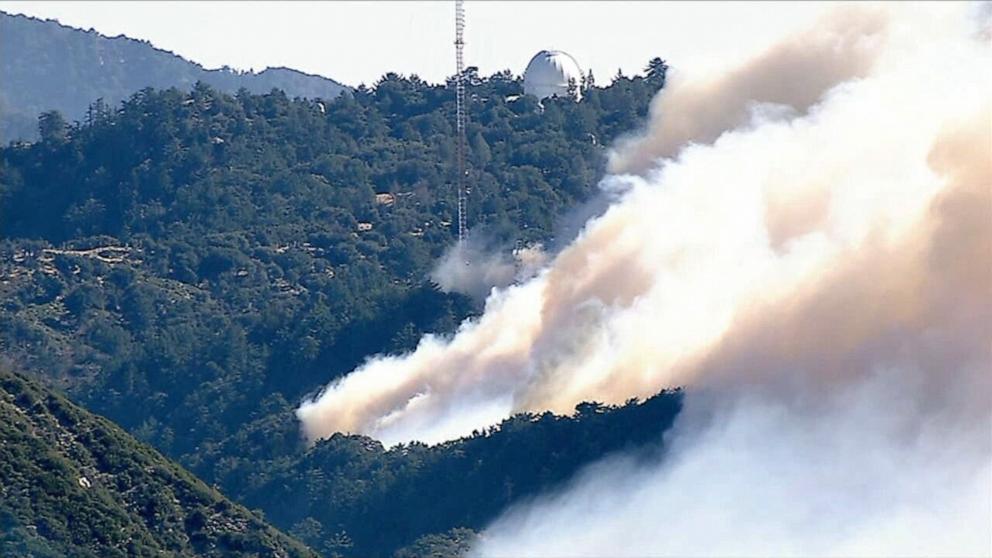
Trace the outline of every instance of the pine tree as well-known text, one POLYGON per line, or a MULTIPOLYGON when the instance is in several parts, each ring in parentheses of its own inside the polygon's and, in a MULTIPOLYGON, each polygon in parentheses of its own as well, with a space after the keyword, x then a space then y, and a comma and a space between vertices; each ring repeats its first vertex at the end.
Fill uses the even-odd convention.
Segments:
POLYGON ((664 87, 666 79, 667 71, 669 67, 667 63, 659 57, 655 57, 649 61, 645 69, 646 77, 646 81, 650 84, 660 89, 664 87))
POLYGON ((66 139, 67 123, 59 111, 48 111, 40 115, 38 119, 38 127, 40 136, 44 142, 60 142, 66 139))

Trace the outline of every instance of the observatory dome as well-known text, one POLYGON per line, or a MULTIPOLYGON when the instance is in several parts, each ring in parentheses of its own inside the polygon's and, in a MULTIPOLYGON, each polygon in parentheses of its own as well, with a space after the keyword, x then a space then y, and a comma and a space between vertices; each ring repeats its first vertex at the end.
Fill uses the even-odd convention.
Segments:
POLYGON ((582 72, 574 58, 570 55, 562 51, 552 50, 542 50, 531 59, 524 73, 524 92, 542 99, 556 95, 565 96, 568 90, 569 81, 573 79, 577 88, 576 95, 582 80, 582 72))

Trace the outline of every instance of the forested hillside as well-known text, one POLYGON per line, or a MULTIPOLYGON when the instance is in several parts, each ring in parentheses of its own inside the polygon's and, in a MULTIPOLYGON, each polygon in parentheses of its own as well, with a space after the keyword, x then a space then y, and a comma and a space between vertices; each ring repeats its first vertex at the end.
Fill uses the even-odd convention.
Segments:
POLYGON ((92 415, 27 378, 0 367, 0 487, 0 556, 64 557, 207 556, 270 556, 303 557, 314 556, 306 547, 273 529, 147 446, 140 443, 107 420, 92 415))
MULTIPOLYGON (((247 505, 264 509, 269 520, 330 556, 336 553, 351 556, 424 556, 417 548, 428 543, 458 548, 457 541, 471 541, 473 532, 481 530, 508 506, 558 487, 585 465, 614 452, 638 450, 644 458, 663 450, 662 435, 672 424, 681 407, 682 392, 672 390, 641 402, 633 400, 622 406, 604 406, 593 403, 579 404, 573 417, 558 417, 550 413, 517 415, 474 436, 431 447, 417 443, 385 449, 378 442, 362 436, 335 435, 295 458, 278 460, 245 476, 246 466, 236 476, 220 479, 231 495, 247 505)), ((457 555, 448 549, 439 556, 457 555)))
POLYGON ((347 88, 332 80, 286 68, 269 68, 259 73, 234 71, 229 69, 207 70, 200 65, 154 47, 150 43, 121 36, 110 38, 91 30, 85 31, 61 25, 57 22, 0 12, 0 144, 18 139, 29 140, 37 137, 36 117, 42 111, 57 110, 70 120, 86 119, 88 106, 99 97, 112 107, 144 87, 188 89, 199 80, 221 90, 233 93, 242 87, 253 93, 267 93, 274 88, 284 90, 289 97, 333 98, 347 88))
MULTIPOLYGON (((463 295, 441 293, 426 277, 436 258, 454 241, 451 178, 453 95, 450 88, 390 74, 373 87, 321 102, 289 98, 282 93, 226 95, 200 83, 188 91, 143 89, 118 106, 95 103, 83 123, 69 124, 56 112, 39 118, 41 141, 0 149, 0 353, 121 425, 237 499, 265 510, 273 520, 326 552, 353 556, 388 555, 404 544, 458 546, 469 528, 478 528, 512 498, 560 480, 588 459, 627 441, 659 437, 675 411, 612 439, 578 443, 573 455, 548 437, 546 459, 562 463, 509 476, 487 476, 477 497, 493 501, 474 511, 456 497, 424 518, 421 509, 396 507, 385 537, 370 531, 389 502, 433 497, 421 487, 439 487, 471 473, 476 462, 492 475, 504 473, 513 438, 490 437, 449 447, 384 449, 369 439, 339 436, 306 452, 293 411, 301 399, 372 354, 410 349, 425 332, 449 332, 479 308, 463 295), (293 493, 302 506, 288 510, 282 505, 293 493)), ((470 74, 470 221, 475 231, 505 245, 551 240, 561 214, 591 197, 605 163, 605 148, 619 133, 637 128, 664 75, 617 77, 606 87, 589 87, 581 100, 522 97, 520 80, 507 72, 484 78, 470 74)), ((559 423, 548 417, 527 423, 536 433, 559 423)))

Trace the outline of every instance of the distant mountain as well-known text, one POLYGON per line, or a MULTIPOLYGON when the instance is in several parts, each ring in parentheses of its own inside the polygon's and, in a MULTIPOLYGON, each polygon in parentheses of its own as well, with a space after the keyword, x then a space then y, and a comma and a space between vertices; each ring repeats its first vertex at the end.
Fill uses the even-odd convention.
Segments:
POLYGON ((74 557, 151 556, 259 556, 304 557, 317 556, 300 543, 283 534, 223 496, 107 420, 91 414, 23 376, 0 368, 0 556, 74 557))
POLYGON ((121 36, 110 38, 92 30, 86 31, 61 25, 57 22, 0 12, 0 144, 14 140, 34 140, 37 135, 37 117, 43 111, 58 110, 70 121, 84 119, 88 106, 100 97, 111 107, 147 86, 162 89, 172 87, 187 90, 199 80, 217 89, 232 93, 243 87, 253 93, 267 93, 274 88, 283 90, 289 98, 298 97, 331 99, 347 88, 334 80, 285 68, 269 68, 261 72, 240 72, 229 69, 208 70, 173 53, 156 48, 147 42, 121 36))

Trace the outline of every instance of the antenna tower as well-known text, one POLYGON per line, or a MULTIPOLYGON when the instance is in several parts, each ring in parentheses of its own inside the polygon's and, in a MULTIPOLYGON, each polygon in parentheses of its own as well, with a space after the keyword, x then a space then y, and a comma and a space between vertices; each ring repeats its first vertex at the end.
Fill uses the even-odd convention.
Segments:
POLYGON ((466 207, 468 188, 466 181, 467 174, 466 161, 466 111, 463 52, 464 42, 463 38, 465 23, 463 0, 455 0, 455 30, 456 74, 455 80, 456 102, 456 140, 457 234, 459 243, 464 241, 467 234, 466 217, 466 207))

